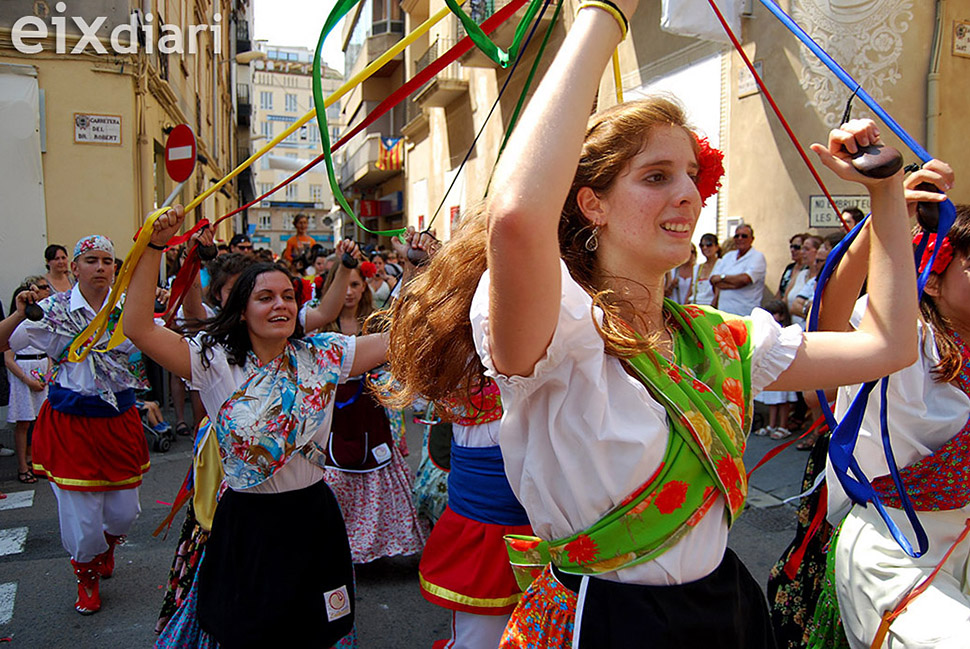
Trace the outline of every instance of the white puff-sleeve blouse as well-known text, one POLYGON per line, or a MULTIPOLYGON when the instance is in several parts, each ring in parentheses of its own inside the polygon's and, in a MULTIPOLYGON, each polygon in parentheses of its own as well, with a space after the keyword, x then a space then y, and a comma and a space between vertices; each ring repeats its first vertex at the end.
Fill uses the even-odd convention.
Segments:
MULTIPOLYGON (((490 354, 488 317, 489 275, 484 273, 469 309, 475 345, 489 376, 497 380, 505 409, 499 437, 507 476, 538 537, 550 540, 566 537, 591 525, 648 479, 659 466, 666 448, 669 431, 665 408, 651 397, 642 384, 626 372, 617 358, 606 354, 592 317, 602 320, 602 311, 592 307, 592 299, 571 277, 561 261, 562 298, 557 326, 551 343, 529 376, 505 376, 496 371, 490 354)), ((603 578, 630 583, 665 585, 693 581, 711 573, 719 565, 726 547, 728 529, 723 498, 719 498, 706 516, 676 546, 654 560, 616 572, 604 574, 603 578)), ((781 328, 767 312, 757 309, 752 315, 752 388, 755 395, 775 380, 790 364, 805 336, 797 327, 781 328)))

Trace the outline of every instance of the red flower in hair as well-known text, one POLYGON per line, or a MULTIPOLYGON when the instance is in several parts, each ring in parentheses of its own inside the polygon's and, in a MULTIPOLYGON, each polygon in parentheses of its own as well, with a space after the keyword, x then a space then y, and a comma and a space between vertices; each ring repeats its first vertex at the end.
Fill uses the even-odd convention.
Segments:
POLYGON ((359 269, 361 274, 365 279, 369 279, 375 276, 377 270, 375 264, 369 261, 365 261, 360 264, 359 269))
POLYGON ((721 179, 725 172, 723 164, 723 152, 711 146, 706 137, 697 137, 698 146, 697 161, 699 166, 696 183, 702 202, 702 206, 706 204, 707 199, 717 193, 721 186, 721 179))

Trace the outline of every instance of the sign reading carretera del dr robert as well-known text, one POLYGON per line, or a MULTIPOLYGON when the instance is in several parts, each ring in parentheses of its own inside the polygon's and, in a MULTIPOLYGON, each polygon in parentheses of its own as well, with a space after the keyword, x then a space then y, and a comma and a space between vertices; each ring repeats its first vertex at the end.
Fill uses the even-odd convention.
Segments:
POLYGON ((185 124, 180 124, 173 129, 167 139, 165 150, 165 166, 170 178, 176 182, 182 182, 188 179, 193 172, 197 156, 196 138, 191 128, 185 124))
POLYGON ((117 115, 74 113, 74 143, 122 145, 122 117, 117 115))

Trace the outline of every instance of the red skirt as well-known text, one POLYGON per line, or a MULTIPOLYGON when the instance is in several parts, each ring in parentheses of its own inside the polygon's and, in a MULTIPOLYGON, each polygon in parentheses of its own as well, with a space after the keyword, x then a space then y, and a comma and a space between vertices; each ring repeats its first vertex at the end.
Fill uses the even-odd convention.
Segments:
POLYGON ((482 615, 504 615, 513 611, 522 594, 513 575, 503 537, 507 534, 532 535, 530 525, 514 525, 508 526, 483 523, 461 516, 448 507, 435 525, 425 547, 419 567, 420 587, 423 595, 428 601, 448 609, 482 615))
POLYGON ((37 418, 33 435, 33 472, 45 476, 62 489, 78 491, 109 491, 133 488, 139 486, 150 465, 148 447, 137 410, 134 406, 115 417, 87 417, 57 412, 45 401, 37 418))

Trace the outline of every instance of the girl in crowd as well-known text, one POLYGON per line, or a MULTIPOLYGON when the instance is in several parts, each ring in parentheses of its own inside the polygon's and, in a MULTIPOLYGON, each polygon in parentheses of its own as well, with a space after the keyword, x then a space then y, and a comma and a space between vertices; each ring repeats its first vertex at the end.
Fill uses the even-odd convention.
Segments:
MULTIPOLYGON (((349 549, 340 509, 322 477, 336 385, 385 361, 386 344, 382 336, 349 337, 330 333, 305 337, 299 324, 292 277, 277 265, 257 263, 244 270, 230 292, 224 308, 197 337, 188 339, 153 322, 151 297, 161 250, 182 225, 183 211, 178 206, 155 220, 150 245, 135 268, 123 323, 126 336, 146 354, 199 389, 219 442, 227 489, 220 499, 198 578, 198 620, 202 630, 222 647, 288 645, 297 646, 328 646, 349 632, 353 623, 353 580, 349 549), (253 557, 273 558, 253 562, 253 557)), ((320 310, 307 316, 308 327, 328 316, 337 303, 324 297, 320 310)), ((335 286, 341 287, 348 277, 344 272, 335 286)))
MULTIPOLYGON (((412 500, 410 471, 394 439, 388 414, 375 398, 372 389, 379 389, 389 378, 385 372, 376 372, 370 377, 359 371, 337 389, 326 473, 326 479, 344 514, 354 563, 368 563, 382 557, 416 554, 423 548, 427 533, 425 524, 419 519, 412 500)), ((336 316, 313 327, 353 337, 362 335, 365 320, 374 312, 373 296, 359 267, 348 269, 341 265, 328 276, 327 291, 334 291, 338 277, 349 274, 341 309, 336 316)))
POLYGON ((70 262, 67 251, 65 247, 57 244, 51 244, 46 248, 44 253, 47 271, 45 278, 52 292, 64 292, 69 291, 73 287, 74 281, 73 277, 70 272, 70 262))
MULTIPOLYGON (((49 358, 43 350, 29 346, 16 352, 9 350, 3 352, 10 388, 10 398, 7 421, 14 424, 15 451, 18 464, 18 481, 25 484, 34 484, 37 480, 31 469, 28 442, 28 433, 47 397, 47 390, 45 378, 49 368, 49 358)), ((44 299, 52 293, 48 281, 44 276, 27 277, 22 284, 14 291, 10 309, 12 313, 16 311, 16 298, 19 293, 31 290, 35 291, 39 299, 44 299)))
POLYGON ((805 314, 805 301, 798 302, 799 295, 814 291, 815 281, 819 270, 815 262, 818 251, 823 242, 821 238, 813 235, 803 237, 801 252, 803 267, 793 278, 786 289, 785 298, 793 323, 804 329, 806 325, 805 314))
MULTIPOLYGON (((813 146, 823 162, 844 179, 862 183, 872 196, 877 244, 871 259, 871 310, 856 333, 806 335, 794 328, 783 329, 761 309, 743 320, 698 307, 681 307, 663 299, 663 276, 687 258, 702 199, 697 186, 710 187, 710 155, 687 127, 681 108, 659 97, 620 105, 589 117, 605 66, 626 29, 622 16, 593 5, 583 7, 511 138, 495 173, 502 192, 489 196, 487 232, 473 252, 487 257, 487 273, 479 278, 469 257, 442 250, 435 286, 410 298, 428 305, 425 319, 408 321, 411 363, 447 386, 474 385, 479 367, 468 360, 475 353, 500 388, 504 410, 500 440, 508 481, 542 541, 516 549, 535 563, 552 560, 527 590, 505 630, 501 647, 639 647, 647 637, 658 647, 712 646, 773 647, 762 590, 726 545, 728 527, 744 507, 746 480, 741 458, 750 421, 751 396, 765 389, 792 390, 876 377, 913 362, 917 335, 905 324, 917 316, 913 269, 891 262, 910 253, 900 177, 876 180, 858 175, 842 153, 879 140, 874 123, 856 120, 831 133, 828 146, 813 146), (434 311, 447 300, 470 300, 470 320, 438 318, 434 311)), ((632 15, 636 0, 622 0, 618 10, 632 15)))
POLYGON ((665 296, 682 305, 688 303, 694 290, 693 284, 695 264, 697 256, 696 248, 692 243, 691 248, 690 257, 682 264, 668 273, 665 278, 665 296))
POLYGON ((710 282, 710 277, 717 262, 721 255, 721 250, 716 234, 706 233, 700 239, 700 249, 705 259, 695 266, 693 282, 693 293, 689 301, 693 304, 704 305, 714 305, 716 297, 714 289, 710 282))
POLYGON ((373 301, 375 309, 379 310, 385 308, 390 304, 392 297, 392 293, 398 281, 398 278, 388 273, 387 268, 386 255, 380 252, 376 252, 372 255, 371 260, 375 267, 375 274, 367 280, 370 287, 373 293, 373 301))
POLYGON ((803 234, 796 234, 791 237, 789 246, 790 254, 792 261, 786 267, 783 272, 779 283, 778 296, 779 299, 785 299, 788 287, 793 278, 800 272, 803 267, 802 260, 802 245, 804 240, 807 235, 803 234))
MULTIPOLYGON (((970 636, 970 587, 966 570, 970 549, 970 539, 962 537, 970 517, 970 482, 965 478, 970 459, 970 292, 970 205, 957 205, 957 220, 945 238, 921 233, 912 242, 928 235, 929 245, 920 262, 920 272, 929 264, 932 249, 939 250, 919 306, 920 317, 915 328, 920 340, 918 361, 890 376, 886 398, 888 427, 897 466, 905 488, 928 536, 929 548, 920 558, 911 557, 902 551, 873 507, 853 507, 829 465, 826 471, 829 522, 841 525, 829 547, 827 578, 834 577, 841 620, 850 647, 963 647, 970 636), (939 572, 926 590, 909 602, 891 624, 885 618, 913 588, 938 568, 939 572)), ((875 274, 871 268, 866 279, 866 259, 874 254, 870 226, 866 226, 849 250, 823 297, 820 328, 839 330, 858 323, 859 316, 873 309, 875 274), (869 297, 854 303, 863 279, 868 281, 869 297)), ((892 482, 880 435, 881 399, 878 389, 871 395, 854 454, 896 524, 905 531, 911 530, 892 482)), ((907 180, 914 200, 939 201, 944 195, 914 190, 925 181, 947 192, 953 186, 953 172, 946 164, 933 160, 907 180)), ((840 419, 860 386, 840 389, 834 414, 840 419)), ((815 620, 830 621, 832 598, 823 594, 815 620)), ((836 636, 824 624, 815 635, 825 646, 836 636)))

